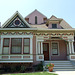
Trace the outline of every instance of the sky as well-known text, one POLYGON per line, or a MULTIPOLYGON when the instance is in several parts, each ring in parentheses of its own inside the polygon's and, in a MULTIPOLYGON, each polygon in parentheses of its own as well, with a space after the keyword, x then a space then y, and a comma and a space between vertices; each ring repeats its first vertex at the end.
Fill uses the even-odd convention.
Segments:
POLYGON ((26 16, 36 9, 42 13, 48 18, 49 18, 53 15, 59 18, 62 18, 67 22, 74 28, 75 28, 75 0, 0 0, 0 19, 1 25, 9 18, 17 11, 19 11, 19 12, 25 19, 25 15, 26 16))

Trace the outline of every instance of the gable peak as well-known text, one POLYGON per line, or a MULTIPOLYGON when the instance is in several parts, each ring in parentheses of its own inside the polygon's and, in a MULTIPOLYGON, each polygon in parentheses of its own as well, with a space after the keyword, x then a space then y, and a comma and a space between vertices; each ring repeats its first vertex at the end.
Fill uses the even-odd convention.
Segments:
MULTIPOLYGON (((10 25, 13 20, 14 23, 14 20, 18 20, 17 23, 19 23, 19 21, 24 23, 22 24, 24 24, 28 27, 31 27, 25 20, 22 16, 17 10, 6 22, 2 25, 2 28, 7 27, 9 26, 7 25, 10 25)), ((12 25, 13 25, 13 24, 12 23, 12 25)))

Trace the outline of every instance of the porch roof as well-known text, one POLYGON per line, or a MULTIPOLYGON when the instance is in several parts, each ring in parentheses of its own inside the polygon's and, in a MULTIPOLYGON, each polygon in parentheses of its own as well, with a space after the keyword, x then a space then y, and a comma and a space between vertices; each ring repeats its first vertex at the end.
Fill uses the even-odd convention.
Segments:
POLYGON ((5 31, 6 30, 7 31, 12 30, 10 31, 14 30, 18 30, 22 31, 26 30, 31 31, 29 30, 34 31, 36 31, 34 30, 39 31, 75 31, 75 28, 71 29, 51 29, 39 28, 0 28, 0 31, 5 31))

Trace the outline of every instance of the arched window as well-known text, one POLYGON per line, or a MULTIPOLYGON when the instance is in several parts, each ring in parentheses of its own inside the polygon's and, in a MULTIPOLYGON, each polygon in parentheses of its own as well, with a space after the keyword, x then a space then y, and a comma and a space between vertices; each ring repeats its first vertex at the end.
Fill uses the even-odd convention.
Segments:
POLYGON ((37 24, 37 16, 35 16, 35 24, 37 24))

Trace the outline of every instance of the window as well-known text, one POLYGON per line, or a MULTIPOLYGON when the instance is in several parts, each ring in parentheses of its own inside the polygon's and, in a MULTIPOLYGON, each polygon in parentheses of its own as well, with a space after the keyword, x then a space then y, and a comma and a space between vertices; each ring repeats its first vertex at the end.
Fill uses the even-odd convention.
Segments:
POLYGON ((52 24, 52 28, 57 28, 57 24, 52 24))
POLYGON ((3 54, 9 54, 9 45, 10 39, 8 38, 4 38, 3 49, 3 54))
POLYGON ((29 54, 30 52, 30 39, 28 38, 24 38, 24 53, 29 54))
POLYGON ((10 50, 11 52, 10 53, 13 54, 21 54, 22 52, 23 49, 23 53, 28 54, 30 53, 30 38, 24 38, 22 42, 22 38, 11 38, 11 44, 10 42, 10 38, 4 38, 4 39, 3 43, 4 41, 3 46, 3 54, 9 54, 9 52, 10 50), (9 46, 10 46, 10 47, 9 48, 9 46))
POLYGON ((53 42, 52 45, 52 55, 58 55, 58 43, 53 42))
POLYGON ((35 16, 35 24, 37 24, 37 16, 35 16))
POLYGON ((15 38, 11 40, 11 53, 14 54, 20 54, 22 51, 22 39, 19 38, 15 38))

